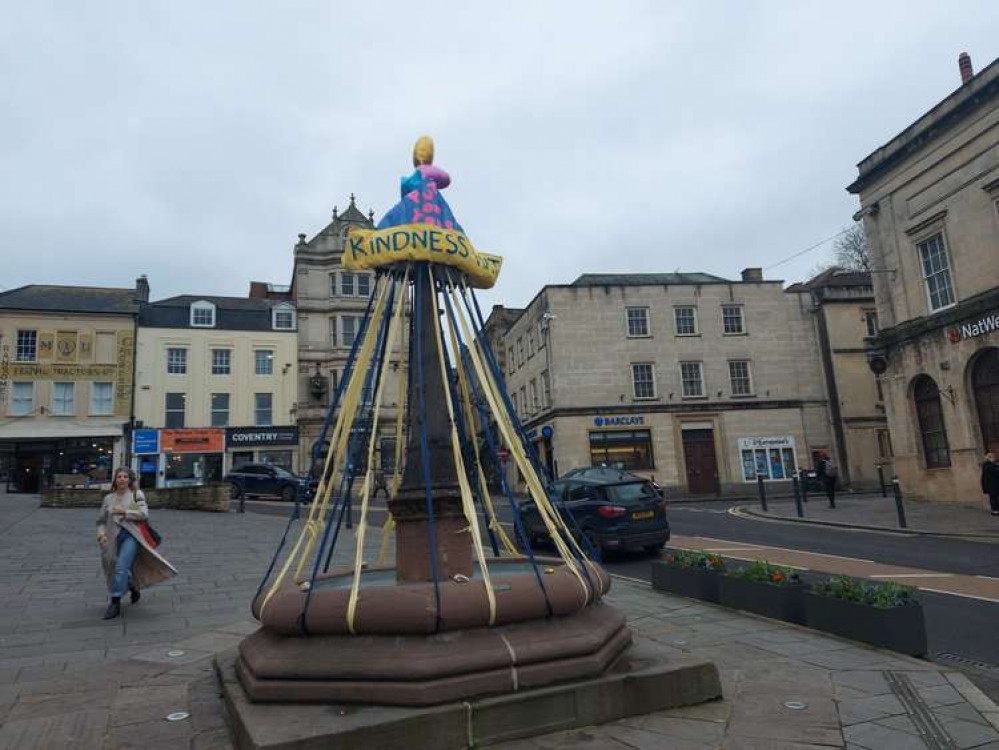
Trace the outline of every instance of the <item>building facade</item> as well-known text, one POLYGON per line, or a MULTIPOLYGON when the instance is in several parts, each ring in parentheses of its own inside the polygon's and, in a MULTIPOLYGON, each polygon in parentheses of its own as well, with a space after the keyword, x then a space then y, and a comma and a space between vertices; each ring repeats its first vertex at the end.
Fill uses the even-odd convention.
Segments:
POLYGON ((293 472, 299 470, 298 429, 295 420, 297 357, 297 313, 290 301, 185 295, 143 305, 139 315, 135 398, 134 468, 140 472, 143 486, 186 486, 218 481, 232 468, 248 462, 272 463, 293 472))
POLYGON ((760 269, 746 269, 740 282, 700 273, 583 275, 570 285, 546 285, 511 326, 505 337, 506 383, 516 410, 542 460, 556 476, 576 467, 606 464, 622 466, 672 489, 695 494, 751 491, 759 473, 766 482, 786 483, 795 470, 813 464, 813 454, 836 453, 829 424, 819 351, 812 331, 811 306, 802 296, 785 294, 780 281, 764 281, 760 269))
POLYGON ((819 347, 831 427, 839 461, 839 481, 855 490, 880 488, 882 480, 890 480, 893 474, 891 442, 885 412, 883 382, 869 369, 868 350, 879 329, 871 276, 868 272, 831 268, 804 283, 788 286, 785 293, 803 295, 804 304, 811 304, 814 335, 819 347))
POLYGON ((125 460, 129 424, 133 410, 133 378, 136 316, 140 303, 148 292, 143 276, 132 289, 31 285, 0 293, 0 473, 11 491, 36 492, 52 486, 109 486, 110 472, 125 460))
MULTIPOLYGON (((332 221, 309 241, 303 233, 294 249, 294 266, 291 294, 299 313, 297 386, 299 395, 297 417, 303 466, 312 465, 313 455, 324 455, 325 449, 319 443, 329 406, 340 385, 375 284, 375 274, 345 271, 341 262, 347 233, 351 227, 373 228, 373 213, 365 217, 357 207, 352 194, 347 210, 341 213, 334 208, 332 221)), ((384 387, 376 461, 384 471, 391 471, 395 460, 395 431, 399 410, 398 382, 393 370, 384 387)))
POLYGON ((974 76, 966 56, 961 57, 961 86, 897 136, 860 162, 858 179, 847 188, 860 198, 860 210, 871 253, 880 330, 871 353, 871 366, 881 374, 894 452, 894 469, 906 494, 915 498, 980 505, 979 468, 985 450, 999 450, 999 60, 974 76))

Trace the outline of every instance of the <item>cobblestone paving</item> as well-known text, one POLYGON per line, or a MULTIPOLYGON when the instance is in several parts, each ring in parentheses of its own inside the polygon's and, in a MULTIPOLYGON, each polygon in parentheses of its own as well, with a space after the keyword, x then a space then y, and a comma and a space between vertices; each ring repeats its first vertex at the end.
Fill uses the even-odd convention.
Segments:
MULTIPOLYGON (((162 551, 180 570, 179 577, 147 591, 137 606, 125 606, 125 618, 105 623, 100 618, 107 600, 94 539, 94 511, 37 509, 37 499, 0 495, 0 744, 0 748, 172 749, 221 750, 232 746, 209 657, 232 646, 254 628, 247 607, 284 527, 283 520, 272 516, 159 511, 152 520, 166 538, 162 551), (179 710, 191 714, 185 721, 169 722, 164 717, 179 710)), ((721 671, 725 694, 722 701, 501 745, 506 750, 556 748, 868 748, 872 750, 933 747, 924 741, 927 732, 945 732, 959 748, 999 748, 999 710, 961 676, 929 663, 863 647, 803 629, 652 591, 647 587, 616 580, 610 600, 628 613, 634 631, 669 650, 713 659, 721 671), (798 711, 784 706, 790 700, 808 704, 798 711)), ((369 550, 372 558, 380 535, 373 529, 369 550)))

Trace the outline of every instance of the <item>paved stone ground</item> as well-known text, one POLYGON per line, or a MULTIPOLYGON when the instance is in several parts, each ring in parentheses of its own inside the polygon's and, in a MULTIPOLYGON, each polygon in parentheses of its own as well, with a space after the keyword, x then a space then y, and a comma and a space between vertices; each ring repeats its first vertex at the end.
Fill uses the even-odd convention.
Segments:
MULTIPOLYGON (((904 501, 904 509, 909 531, 916 531, 944 535, 970 536, 999 541, 999 516, 991 516, 984 503, 980 509, 941 503, 904 501)), ((809 495, 809 501, 804 507, 805 521, 833 522, 847 525, 883 528, 899 530, 895 500, 890 492, 886 499, 877 494, 854 495, 844 494, 837 496, 835 509, 829 508, 825 495, 809 495)), ((759 502, 742 504, 739 508, 755 515, 798 521, 794 502, 782 499, 768 502, 768 514, 761 513, 759 502)))
MULTIPOLYGON (((272 516, 159 511, 153 521, 167 539, 162 549, 182 575, 151 590, 118 621, 100 621, 106 598, 94 537, 94 511, 37 509, 37 497, 0 496, 0 748, 172 749, 225 750, 232 747, 209 657, 232 646, 254 628, 247 606, 285 524, 272 516), (189 712, 189 719, 170 723, 164 718, 173 711, 189 712)), ((836 747, 877 750, 932 747, 921 738, 928 732, 953 738, 953 747, 999 749, 999 710, 962 676, 928 663, 868 648, 803 629, 656 592, 642 585, 616 580, 610 600, 627 612, 635 631, 667 648, 712 659, 720 667, 726 696, 723 701, 502 745, 507 750, 554 748, 803 748, 836 747), (792 700, 808 705, 798 711, 782 705, 792 700)))

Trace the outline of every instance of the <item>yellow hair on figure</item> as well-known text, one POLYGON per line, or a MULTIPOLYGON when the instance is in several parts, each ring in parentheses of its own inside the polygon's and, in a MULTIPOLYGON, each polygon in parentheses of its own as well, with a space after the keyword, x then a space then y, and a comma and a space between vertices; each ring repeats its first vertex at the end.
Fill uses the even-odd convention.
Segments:
POLYGON ((429 165, 433 163, 434 153, 434 145, 433 140, 430 136, 424 135, 419 137, 414 146, 413 155, 413 161, 414 167, 418 167, 422 165, 429 165))

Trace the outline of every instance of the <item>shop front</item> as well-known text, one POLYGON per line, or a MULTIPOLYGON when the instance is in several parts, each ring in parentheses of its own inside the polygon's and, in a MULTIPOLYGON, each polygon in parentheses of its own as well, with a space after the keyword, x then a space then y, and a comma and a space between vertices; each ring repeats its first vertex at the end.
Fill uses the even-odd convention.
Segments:
POLYGON ((274 426, 272 427, 230 427, 225 430, 225 442, 227 469, 232 470, 248 463, 260 463, 274 465, 293 473, 296 469, 296 457, 299 440, 299 428, 295 426, 274 426))
POLYGON ((773 437, 754 437, 738 438, 738 445, 742 469, 742 482, 747 483, 756 482, 761 475, 766 482, 777 481, 789 481, 798 470, 797 450, 794 436, 775 436, 773 437))
POLYGON ((34 434, 0 439, 0 479, 8 492, 36 493, 55 487, 77 487, 110 488, 110 474, 117 462, 121 460, 121 428, 91 430, 94 434, 70 435, 71 430, 65 428, 57 432, 41 430, 34 434))
POLYGON ((224 474, 223 462, 225 451, 225 430, 212 428, 198 429, 159 429, 160 448, 157 487, 172 487, 195 486, 221 481, 224 474))

